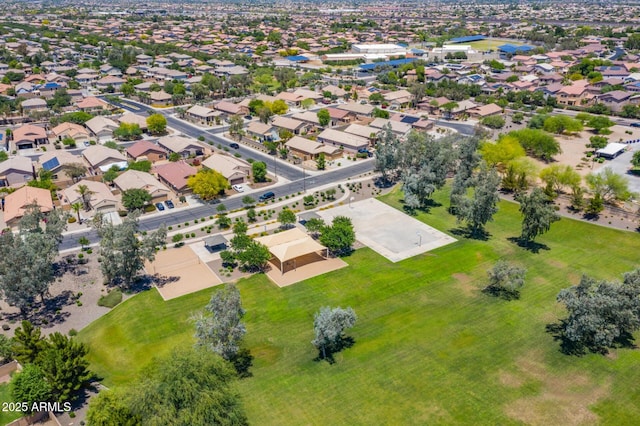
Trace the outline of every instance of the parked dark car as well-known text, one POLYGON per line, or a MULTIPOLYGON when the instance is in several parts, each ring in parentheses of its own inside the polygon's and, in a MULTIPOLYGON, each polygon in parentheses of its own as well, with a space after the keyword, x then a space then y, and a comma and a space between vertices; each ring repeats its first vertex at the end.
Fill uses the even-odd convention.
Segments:
POLYGON ((232 143, 231 142, 230 147, 234 149, 239 149, 240 147, 238 143, 232 143))
POLYGON ((275 198, 275 193, 270 191, 263 194, 259 197, 259 201, 262 202, 275 198))
POLYGON ((155 204, 156 208, 160 211, 164 211, 165 209, 164 205, 161 203, 159 202, 155 204))
POLYGON ((172 201, 170 200, 168 200, 164 202, 167 208, 169 209, 173 209, 175 207, 172 201))
POLYGON ((373 155, 374 154, 370 151, 364 148, 360 148, 362 149, 358 149, 358 153, 363 154, 367 154, 368 157, 372 157, 373 155))
POLYGON ((632 127, 640 127, 640 122, 634 122, 629 125, 632 127))

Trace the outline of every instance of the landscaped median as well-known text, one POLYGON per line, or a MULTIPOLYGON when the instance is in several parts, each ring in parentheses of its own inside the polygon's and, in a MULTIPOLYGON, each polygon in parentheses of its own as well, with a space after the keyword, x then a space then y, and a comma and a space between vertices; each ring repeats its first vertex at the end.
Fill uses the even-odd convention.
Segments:
MULTIPOLYGON (((508 240, 520 234, 521 218, 517 204, 501 201, 494 222, 487 224, 488 240, 462 239, 428 253, 393 264, 366 247, 344 259, 350 266, 285 288, 276 288, 262 273, 238 282, 247 324, 246 343, 254 357, 253 377, 241 380, 239 386, 250 423, 266 425, 301 424, 423 424, 427 423, 466 424, 576 424, 580 423, 631 424, 640 422, 637 394, 639 351, 631 349, 617 349, 610 358, 595 353, 579 357, 565 356, 545 327, 566 315, 555 299, 560 289, 577 284, 583 272, 600 279, 620 279, 622 273, 637 267, 640 235, 563 219, 536 241, 545 247, 535 254, 508 240), (354 346, 337 354, 335 365, 314 361, 317 352, 310 342, 313 338, 313 315, 321 306, 350 306, 358 313, 358 323, 349 333, 355 340, 354 346), (487 272, 500 258, 527 268, 526 281, 519 300, 507 302, 485 295, 480 290, 487 285, 487 272)), ((149 354, 161 355, 176 347, 194 344, 192 314, 205 306, 214 290, 210 289, 164 302, 154 289, 132 297, 80 332, 79 338, 90 345, 91 368, 105 378, 104 383, 109 387, 128 383, 152 360, 149 354)), ((448 212, 448 192, 438 192, 430 213, 418 212, 416 218, 451 235, 459 226, 448 212)), ((402 208, 400 191, 395 191, 381 199, 394 207, 402 208)))

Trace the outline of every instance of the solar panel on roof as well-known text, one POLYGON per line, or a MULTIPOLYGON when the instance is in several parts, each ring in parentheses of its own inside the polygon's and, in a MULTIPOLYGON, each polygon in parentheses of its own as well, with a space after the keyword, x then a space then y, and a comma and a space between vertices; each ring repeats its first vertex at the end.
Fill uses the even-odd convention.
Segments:
POLYGON ((420 119, 416 117, 408 116, 406 116, 401 119, 401 121, 402 123, 413 124, 419 121, 420 119))
POLYGON ((56 158, 58 157, 55 157, 51 159, 42 164, 43 169, 47 171, 49 171, 60 165, 59 160, 56 158))

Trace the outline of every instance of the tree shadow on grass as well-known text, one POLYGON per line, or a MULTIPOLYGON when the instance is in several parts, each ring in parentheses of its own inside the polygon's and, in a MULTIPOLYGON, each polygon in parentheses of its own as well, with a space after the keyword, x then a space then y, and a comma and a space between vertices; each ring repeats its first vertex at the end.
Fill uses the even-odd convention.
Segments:
POLYGON ((180 277, 174 276, 168 276, 157 273, 149 276, 149 274, 139 276, 128 286, 124 287, 124 290, 131 293, 137 293, 145 291, 151 289, 153 286, 162 287, 168 284, 178 281, 180 277))
POLYGON ((520 247, 533 253, 539 253, 541 249, 547 251, 551 248, 545 244, 532 241, 526 241, 519 237, 510 237, 506 238, 511 242, 516 244, 520 247))
POLYGON ((319 349, 318 355, 314 360, 315 362, 326 361, 330 364, 334 364, 335 362, 334 354, 351 347, 355 344, 355 339, 350 336, 341 336, 339 340, 333 346, 325 348, 325 352, 324 355, 322 349, 319 349))
POLYGON ((492 235, 484 229, 478 230, 473 230, 468 227, 457 227, 459 228, 454 228, 447 230, 452 234, 462 238, 471 239, 481 241, 485 241, 489 240, 492 235))
MULTIPOLYGON (((549 333, 554 339, 556 341, 560 342, 560 350, 563 354, 575 356, 582 356, 590 352, 605 355, 609 352, 609 348, 586 344, 582 342, 576 342, 567 338, 563 332, 566 326, 566 320, 560 320, 558 322, 547 324, 545 328, 547 333, 549 333)), ((618 348, 637 349, 632 333, 623 332, 613 343, 612 348, 618 348)))
POLYGON ((411 216, 416 216, 418 212, 429 213, 432 208, 442 207, 442 204, 432 199, 427 199, 421 207, 417 208, 413 208, 406 205, 404 199, 399 200, 403 205, 403 211, 407 214, 411 216))

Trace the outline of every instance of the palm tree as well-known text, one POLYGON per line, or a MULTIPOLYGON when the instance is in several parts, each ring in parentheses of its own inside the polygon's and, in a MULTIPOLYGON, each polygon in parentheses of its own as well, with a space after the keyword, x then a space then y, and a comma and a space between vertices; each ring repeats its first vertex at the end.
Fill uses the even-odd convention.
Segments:
POLYGON ((90 210, 90 197, 93 193, 94 192, 90 191, 87 185, 82 184, 77 186, 76 192, 81 195, 80 196, 86 212, 90 210))
POLYGON ((80 211, 82 207, 82 203, 77 202, 72 204, 71 203, 71 208, 77 215, 77 221, 80 222, 80 211))

